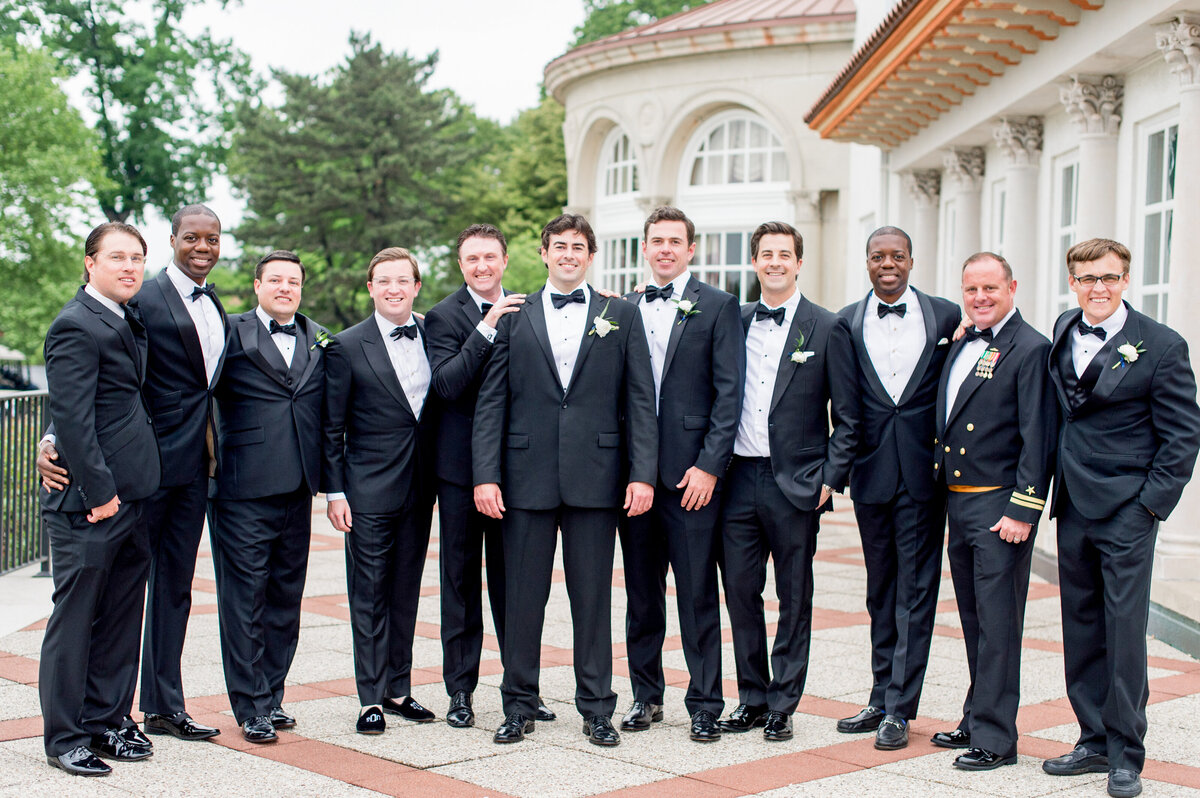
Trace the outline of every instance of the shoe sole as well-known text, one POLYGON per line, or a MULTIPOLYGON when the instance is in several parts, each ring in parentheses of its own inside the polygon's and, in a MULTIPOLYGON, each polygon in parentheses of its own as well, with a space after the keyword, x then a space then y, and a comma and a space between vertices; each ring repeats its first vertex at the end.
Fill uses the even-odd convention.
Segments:
POLYGON ((764 735, 764 740, 771 742, 778 742, 787 741, 793 739, 793 734, 789 734, 785 735, 772 735, 770 736, 764 735))
POLYGON ((1107 761, 1100 763, 1094 763, 1080 767, 1075 767, 1059 770, 1048 767, 1046 762, 1043 762, 1042 769, 1046 774, 1054 776, 1070 776, 1081 775, 1089 773, 1106 773, 1110 770, 1107 761))
POLYGON ((692 741, 702 743, 710 743, 719 741, 722 735, 718 734, 707 734, 701 735, 689 734, 689 737, 692 741))
POLYGON ((243 739, 252 744, 268 744, 278 742, 278 736, 258 739, 252 739, 243 734, 243 739))
POLYGON ((385 733, 385 730, 366 730, 356 729, 356 733, 364 735, 380 735, 385 733))
POLYGON ((968 765, 960 764, 957 760, 952 763, 956 768, 968 771, 984 771, 997 769, 1002 766, 1015 765, 1018 757, 1014 756, 999 760, 995 763, 987 766, 968 765))
POLYGON ((620 744, 620 740, 604 741, 598 739, 590 735, 585 735, 591 744, 603 747, 614 747, 620 744))
POLYGON ((1142 788, 1140 786, 1129 790, 1117 790, 1107 789, 1107 794, 1116 798, 1134 798, 1142 793, 1142 788))

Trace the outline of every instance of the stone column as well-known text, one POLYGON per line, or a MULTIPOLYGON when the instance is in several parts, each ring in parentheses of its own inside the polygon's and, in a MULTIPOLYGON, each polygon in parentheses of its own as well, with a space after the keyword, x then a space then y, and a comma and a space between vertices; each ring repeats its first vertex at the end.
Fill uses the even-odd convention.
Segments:
MULTIPOLYGON (((1039 260, 1037 256, 1037 238, 1038 222, 1041 217, 1038 206, 1038 180, 1043 138, 1043 120, 1039 117, 1030 117, 1023 119, 1001 119, 993 132, 1004 158, 1005 212, 1003 223, 1003 254, 1030 289, 1045 284, 1043 280, 1035 278, 1039 260)), ((1031 320, 1043 318, 1047 300, 1043 291, 1022 291, 1022 303, 1031 320)))
POLYGON ((1109 74, 1100 79, 1073 75, 1070 83, 1060 89, 1060 99, 1079 136, 1079 166, 1077 190, 1077 241, 1097 237, 1113 238, 1116 234, 1116 173, 1118 132, 1120 124, 1123 100, 1123 80, 1109 74))
POLYGON ((952 230, 943 231, 943 235, 952 234, 953 246, 945 250, 944 262, 940 264, 940 289, 943 296, 958 297, 961 292, 961 267, 966 258, 979 251, 981 244, 981 193, 985 163, 985 153, 981 147, 949 150, 944 157, 943 203, 954 201, 954 221, 952 230))
POLYGON ((790 196, 794 210, 794 225, 804 241, 803 265, 797 279, 797 283, 802 293, 819 304, 830 306, 834 304, 831 290, 825 278, 830 271, 823 245, 820 199, 820 190, 800 190, 791 192, 790 196))
POLYGON ((939 279, 938 246, 939 206, 942 176, 939 170, 920 170, 906 173, 901 177, 912 208, 912 226, 906 230, 913 242, 914 269, 918 271, 913 279, 919 286, 926 286, 931 293, 938 293, 939 279))
MULTIPOLYGON (((1186 239, 1191 232, 1200 229, 1200 135, 1200 14, 1177 17, 1156 31, 1156 42, 1172 73, 1178 77, 1180 87, 1174 211, 1170 267, 1170 290, 1175 298, 1170 305, 1168 323, 1187 339, 1195 366, 1200 348, 1200 316, 1182 300, 1194 296, 1200 282, 1186 239)), ((1200 580, 1200 478, 1193 478, 1170 520, 1161 526, 1156 553, 1155 574, 1162 579, 1200 580)), ((1133 268, 1139 268, 1135 252, 1133 268)))

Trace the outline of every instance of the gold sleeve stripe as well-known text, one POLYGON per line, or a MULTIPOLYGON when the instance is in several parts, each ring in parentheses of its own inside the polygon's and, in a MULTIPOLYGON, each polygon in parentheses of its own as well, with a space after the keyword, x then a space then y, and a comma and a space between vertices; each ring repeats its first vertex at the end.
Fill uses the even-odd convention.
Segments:
POLYGON ((1022 494, 1019 494, 1014 492, 1010 501, 1015 504, 1032 509, 1042 510, 1045 506, 1045 501, 1031 498, 1022 494))

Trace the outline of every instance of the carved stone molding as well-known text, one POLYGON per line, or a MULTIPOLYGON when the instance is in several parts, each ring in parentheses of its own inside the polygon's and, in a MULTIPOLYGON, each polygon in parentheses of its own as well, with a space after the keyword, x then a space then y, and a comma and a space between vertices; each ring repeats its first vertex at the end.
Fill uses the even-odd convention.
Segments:
POLYGON ((942 175, 939 170, 921 170, 903 173, 902 178, 903 185, 914 204, 920 207, 935 207, 939 204, 940 198, 942 175))
POLYGON ((1178 76, 1183 87, 1192 87, 1200 85, 1200 15, 1182 15, 1156 29, 1156 45, 1162 53, 1172 73, 1178 76))
POLYGON ((1117 136, 1121 120, 1124 87, 1122 78, 1110 75, 1099 78, 1090 78, 1073 75, 1069 83, 1060 88, 1060 100, 1079 134, 1117 136))
POLYGON ((1001 118, 993 132, 995 140, 1011 166, 1038 166, 1043 144, 1043 121, 1041 117, 1029 117, 1022 119, 1001 118))
POLYGON ((669 206, 673 204, 672 198, 668 196, 640 196, 635 200, 642 213, 648 215, 657 208, 664 206, 669 206))
POLYGON ((821 198, 822 192, 818 190, 799 190, 788 193, 792 201, 797 219, 806 221, 821 220, 821 198))
POLYGON ((978 147, 959 149, 952 149, 946 152, 944 159, 945 175, 946 180, 956 185, 960 190, 977 191, 981 188, 985 165, 985 154, 983 148, 978 147))

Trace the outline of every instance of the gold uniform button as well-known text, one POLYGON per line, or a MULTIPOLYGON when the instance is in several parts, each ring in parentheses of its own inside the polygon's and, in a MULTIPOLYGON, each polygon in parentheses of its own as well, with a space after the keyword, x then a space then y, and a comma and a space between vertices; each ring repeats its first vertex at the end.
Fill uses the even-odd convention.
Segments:
POLYGON ((935 436, 934 444, 936 445, 940 442, 939 441, 935 436))
POLYGON ((965 448, 960 448, 960 455, 965 455, 965 448))
POLYGON ((945 447, 944 448, 946 453, 949 453, 951 450, 952 449, 948 446, 947 446, 945 447))
POLYGON ((961 476, 961 472, 959 470, 955 470, 954 472, 954 476, 956 477, 960 477, 961 476))
POLYGON ((939 467, 939 464, 937 463, 936 464, 935 462, 934 467, 936 471, 939 467))
POLYGON ((973 423, 968 423, 966 426, 967 431, 973 431, 974 427, 973 423))

